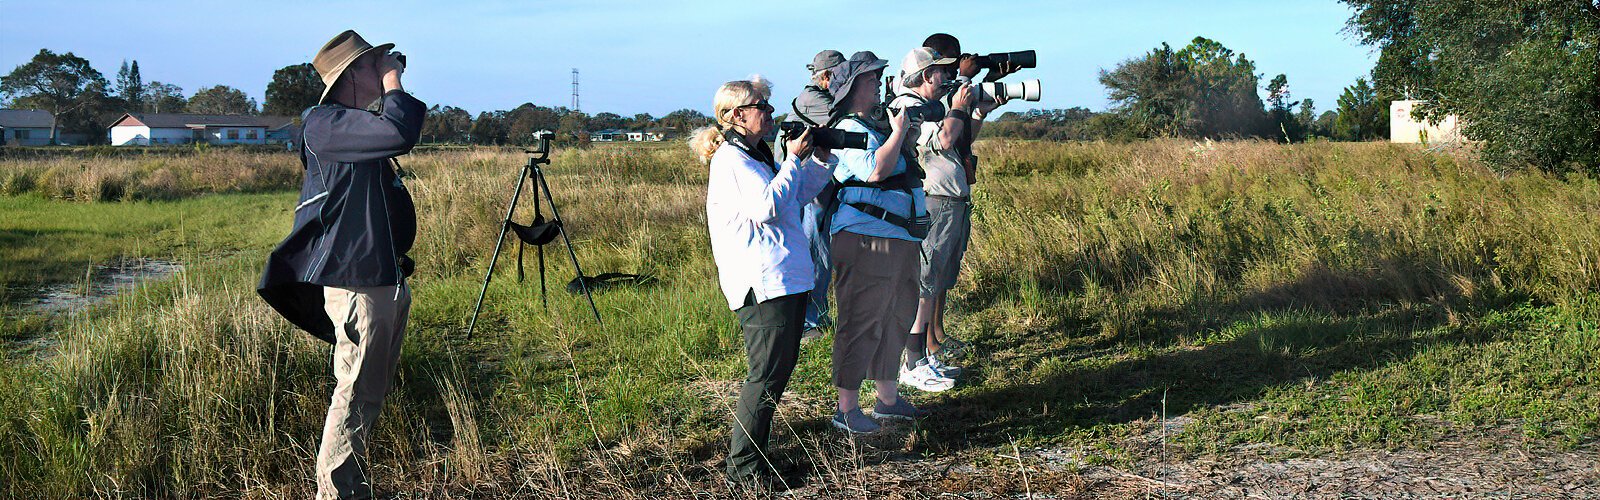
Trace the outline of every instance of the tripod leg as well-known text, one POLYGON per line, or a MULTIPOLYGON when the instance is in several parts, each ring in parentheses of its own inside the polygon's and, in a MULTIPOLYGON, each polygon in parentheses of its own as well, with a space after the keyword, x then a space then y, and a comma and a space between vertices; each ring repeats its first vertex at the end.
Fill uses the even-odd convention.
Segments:
MULTIPOLYGON (((593 301, 592 294, 587 285, 583 271, 579 263, 564 224, 558 228, 578 276, 578 280, 597 323, 604 324, 593 301)), ((543 174, 541 169, 534 167, 533 175, 538 185, 535 187, 536 191, 542 188, 552 211, 555 220, 560 221, 559 211, 554 202, 553 195, 543 174)))
POLYGON ((545 262, 545 258, 542 245, 537 248, 537 253, 539 269, 539 278, 542 304, 545 309, 548 309, 548 303, 546 285, 545 270, 546 266, 545 262))
MULTIPOLYGON (((538 245, 536 251, 539 269, 539 279, 541 298, 541 304, 544 309, 548 311, 548 295, 546 287, 546 266, 543 245, 538 245)), ((536 186, 532 193, 532 197, 535 221, 542 216, 541 202, 540 201, 541 196, 540 189, 536 186)))
POLYGON ((531 175, 531 165, 525 167, 518 177, 516 186, 512 197, 498 237, 490 264, 484 278, 481 290, 470 321, 466 339, 470 340, 474 331, 476 320, 480 313, 492 275, 506 235, 510 228, 511 218, 517 205, 525 180, 531 175))

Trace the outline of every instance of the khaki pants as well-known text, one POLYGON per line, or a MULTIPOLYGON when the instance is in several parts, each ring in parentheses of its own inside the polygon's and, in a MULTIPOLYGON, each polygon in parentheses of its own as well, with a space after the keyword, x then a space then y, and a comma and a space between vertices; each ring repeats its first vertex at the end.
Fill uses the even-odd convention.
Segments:
POLYGON ((325 310, 334 323, 337 342, 332 353, 332 364, 336 381, 317 458, 316 477, 319 499, 368 498, 373 494, 366 470, 366 439, 381 410, 383 400, 392 387, 411 301, 409 289, 398 285, 375 287, 324 287, 325 310))
POLYGON ((833 383, 837 388, 858 391, 863 380, 898 380, 901 354, 914 321, 918 304, 919 242, 898 239, 872 237, 843 231, 833 235, 831 248, 837 316, 833 348, 833 383))

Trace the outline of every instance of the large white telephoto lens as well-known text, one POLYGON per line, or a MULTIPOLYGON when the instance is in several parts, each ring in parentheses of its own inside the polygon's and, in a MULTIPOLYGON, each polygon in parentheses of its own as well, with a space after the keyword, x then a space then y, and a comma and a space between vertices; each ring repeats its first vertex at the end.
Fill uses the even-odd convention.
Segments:
POLYGON ((1031 102, 1038 102, 1041 97, 1041 88, 1040 81, 1035 78, 1014 83, 990 82, 981 83, 980 99, 987 101, 993 101, 995 95, 1003 95, 1009 100, 1020 99, 1031 102))

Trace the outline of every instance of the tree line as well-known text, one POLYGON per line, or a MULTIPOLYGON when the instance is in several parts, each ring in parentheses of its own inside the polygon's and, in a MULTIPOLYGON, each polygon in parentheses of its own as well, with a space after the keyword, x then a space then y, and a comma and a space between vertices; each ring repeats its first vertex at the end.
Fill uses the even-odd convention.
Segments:
POLYGON ((1165 44, 1099 74, 1113 104, 1107 112, 1098 113, 1082 108, 1005 113, 983 131, 994 136, 1065 140, 1162 138, 1261 138, 1292 142, 1318 137, 1346 140, 1371 140, 1388 134, 1390 102, 1400 99, 1421 100, 1411 118, 1432 122, 1457 116, 1461 133, 1488 164, 1503 170, 1532 167, 1553 173, 1582 172, 1600 175, 1600 0, 1530 0, 1515 2, 1484 2, 1476 0, 1340 0, 1354 10, 1346 25, 1359 43, 1380 49, 1374 70, 1345 89, 1334 109, 1318 115, 1311 99, 1292 100, 1286 75, 1279 74, 1262 87, 1254 63, 1217 42, 1200 37, 1178 51, 1165 44), (1269 96, 1263 102, 1257 88, 1269 96))
POLYGON ((1369 140, 1387 136, 1389 96, 1383 96, 1363 77, 1344 89, 1334 108, 1318 115, 1314 99, 1293 100, 1287 74, 1278 74, 1263 86, 1254 62, 1213 40, 1198 36, 1188 45, 1175 51, 1168 43, 1099 73, 1099 82, 1107 88, 1113 106, 1105 112, 1095 112, 1083 107, 1004 113, 984 129, 985 134, 998 137, 1058 140, 1131 140, 1162 137, 1205 139, 1260 138, 1285 142, 1301 142, 1313 137, 1343 140, 1369 140), (1266 90, 1267 100, 1262 99, 1257 89, 1266 90))
MULTIPOLYGON (((224 85, 203 87, 188 97, 180 86, 153 80, 145 81, 137 60, 123 62, 114 80, 108 79, 83 58, 70 52, 56 53, 43 48, 30 60, 0 78, 0 107, 49 110, 56 117, 57 131, 52 132, 51 143, 59 142, 59 133, 84 134, 92 144, 105 141, 105 127, 124 113, 186 113, 220 115, 298 116, 303 110, 316 104, 325 87, 318 73, 309 62, 278 68, 265 89, 265 103, 260 104, 241 90, 224 85)), ((422 138, 428 142, 525 145, 531 143, 534 131, 553 130, 560 142, 587 141, 589 133, 605 129, 622 128, 680 134, 712 122, 706 115, 691 109, 677 110, 659 118, 644 113, 628 117, 604 112, 591 115, 562 107, 546 107, 527 103, 513 109, 480 113, 476 118, 460 108, 436 105, 430 110, 422 138)))

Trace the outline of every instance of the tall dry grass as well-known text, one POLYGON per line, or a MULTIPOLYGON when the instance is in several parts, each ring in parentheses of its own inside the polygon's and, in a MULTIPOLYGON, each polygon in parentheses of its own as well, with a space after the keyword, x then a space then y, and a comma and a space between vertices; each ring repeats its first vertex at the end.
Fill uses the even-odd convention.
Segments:
POLYGON ((265 151, 260 148, 175 148, 139 148, 138 154, 115 154, 103 156, 86 153, 80 155, 11 153, 0 156, 0 195, 17 195, 33 193, 52 198, 83 202, 153 200, 170 200, 208 193, 258 192, 291 188, 299 185, 301 169, 295 156, 279 151, 265 151))

